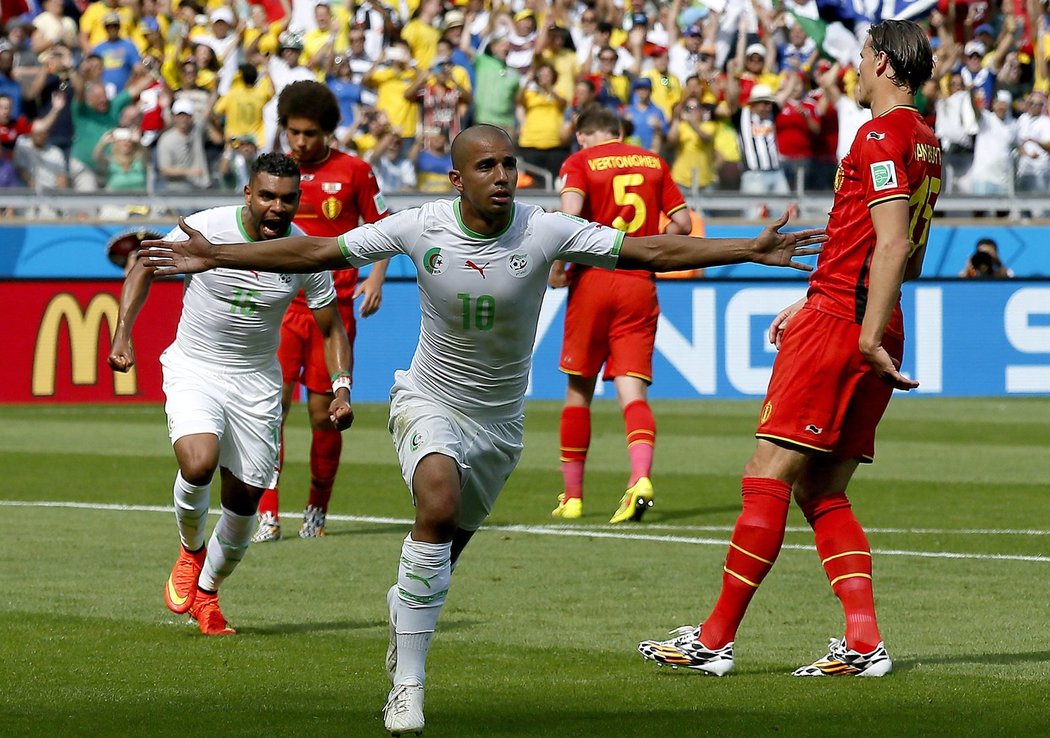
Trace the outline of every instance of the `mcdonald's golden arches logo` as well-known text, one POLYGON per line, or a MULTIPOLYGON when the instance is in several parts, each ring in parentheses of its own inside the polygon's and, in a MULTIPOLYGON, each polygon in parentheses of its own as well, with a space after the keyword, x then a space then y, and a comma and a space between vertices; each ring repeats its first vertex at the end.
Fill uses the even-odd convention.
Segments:
MULTIPOLYGON (((84 311, 75 297, 67 293, 61 293, 52 298, 41 319, 36 342, 32 372, 32 395, 39 397, 55 395, 60 327, 64 321, 68 328, 72 384, 77 385, 92 385, 98 382, 100 328, 104 318, 111 343, 116 330, 119 308, 118 299, 109 293, 95 294, 84 311)), ((134 367, 126 373, 114 373, 114 394, 120 396, 135 395, 137 388, 136 372, 134 367)))

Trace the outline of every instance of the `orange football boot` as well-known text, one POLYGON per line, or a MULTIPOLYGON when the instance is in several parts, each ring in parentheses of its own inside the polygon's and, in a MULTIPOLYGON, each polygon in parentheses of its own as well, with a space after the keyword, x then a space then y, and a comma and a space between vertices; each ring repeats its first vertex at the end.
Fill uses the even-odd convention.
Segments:
POLYGON ((180 554, 169 576, 164 589, 164 597, 167 607, 175 613, 180 614, 189 611, 193 604, 197 590, 197 582, 206 557, 206 548, 202 547, 197 553, 190 553, 184 546, 180 546, 180 554))
POLYGON ((197 621, 201 633, 205 635, 231 635, 236 633, 235 629, 230 627, 219 606, 217 593, 208 593, 198 590, 196 594, 195 601, 190 610, 190 617, 197 621))

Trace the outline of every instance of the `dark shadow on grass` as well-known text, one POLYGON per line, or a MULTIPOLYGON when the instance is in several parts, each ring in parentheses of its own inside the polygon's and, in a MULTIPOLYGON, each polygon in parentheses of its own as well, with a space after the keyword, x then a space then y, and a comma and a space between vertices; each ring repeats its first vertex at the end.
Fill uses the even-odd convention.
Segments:
MULTIPOLYGON (((257 626, 237 627, 238 634, 263 636, 308 633, 337 632, 345 632, 381 628, 386 629, 388 625, 386 618, 366 621, 352 621, 348 620, 338 621, 284 623, 261 627, 257 626)), ((441 631, 450 632, 467 630, 481 626, 484 622, 470 619, 452 619, 441 622, 441 631)))
POLYGON ((382 524, 361 528, 357 527, 332 529, 331 527, 326 528, 326 537, 356 536, 365 535, 383 535, 391 533, 405 532, 411 528, 411 524, 382 524))
POLYGON ((983 653, 959 654, 948 656, 917 656, 905 659, 893 659, 894 671, 907 671, 925 665, 958 664, 982 664, 1009 665, 1025 663, 1041 663, 1050 662, 1050 651, 1034 651, 1015 653, 983 653))
POLYGON ((739 512, 740 508, 739 504, 711 507, 702 507, 686 509, 674 509, 670 510, 656 506, 645 516, 645 521, 663 523, 686 518, 690 518, 727 513, 739 512))
POLYGON ((237 634, 252 635, 278 635, 304 633, 335 632, 365 630, 388 625, 385 620, 358 621, 342 620, 343 621, 305 622, 277 624, 263 627, 253 626, 237 626, 237 634))

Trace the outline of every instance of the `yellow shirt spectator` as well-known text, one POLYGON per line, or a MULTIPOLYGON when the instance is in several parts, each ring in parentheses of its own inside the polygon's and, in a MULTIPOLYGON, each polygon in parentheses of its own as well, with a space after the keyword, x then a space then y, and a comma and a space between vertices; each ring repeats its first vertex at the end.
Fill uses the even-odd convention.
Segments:
MULTIPOLYGON (((376 108, 386 113, 392 127, 397 130, 402 138, 415 138, 418 124, 418 105, 405 99, 404 94, 415 78, 415 74, 405 66, 399 65, 377 68, 366 81, 366 85, 375 89, 377 93, 376 108)), ((387 50, 388 56, 396 50, 404 48, 395 46, 387 50)))
POLYGON ((652 83, 652 93, 651 102, 662 111, 669 121, 672 117, 675 106, 682 100, 682 88, 681 81, 675 76, 669 73, 665 75, 654 69, 650 69, 641 76, 645 78, 650 79, 652 83))
POLYGON ((108 36, 103 25, 103 20, 109 13, 117 13, 120 17, 120 38, 127 38, 133 28, 133 10, 127 5, 110 6, 103 0, 99 0, 90 4, 85 10, 80 19, 80 32, 88 36, 88 48, 92 49, 99 44, 107 40, 108 36))
POLYGON ((269 56, 278 53, 278 38, 284 27, 282 22, 271 23, 268 28, 246 28, 243 33, 242 42, 242 50, 249 50, 254 43, 259 53, 269 56))
POLYGON ((140 54, 144 55, 148 52, 163 54, 166 45, 163 40, 167 38, 170 25, 169 18, 162 16, 142 19, 133 29, 130 38, 139 50, 140 54), (159 46, 151 42, 150 34, 159 32, 159 46))
POLYGON ((264 129, 262 111, 264 106, 275 94, 269 77, 264 76, 251 87, 247 86, 239 74, 233 82, 228 93, 217 100, 213 108, 215 116, 225 116, 224 137, 228 141, 249 135, 254 136, 257 141, 263 140, 264 129))
POLYGON ((305 34, 303 50, 300 59, 300 64, 307 66, 317 72, 319 81, 323 81, 325 73, 325 65, 314 59, 330 40, 332 40, 332 47, 331 51, 333 55, 345 53, 349 46, 348 36, 345 31, 335 35, 334 40, 331 31, 323 31, 318 28, 305 34))
POLYGON ((737 131, 728 117, 728 106, 721 102, 720 106, 724 115, 716 112, 717 117, 715 123, 716 128, 713 144, 716 162, 719 167, 723 164, 739 164, 742 159, 737 131))
POLYGON ((378 138, 374 135, 370 133, 363 133, 352 137, 353 146, 357 155, 362 158, 376 147, 378 143, 378 138))
MULTIPOLYGON (((676 155, 671 171, 673 180, 682 187, 688 189, 693 187, 704 188, 714 182, 714 140, 705 141, 693 125, 683 120, 677 123, 678 141, 675 149, 676 155)), ((711 121, 700 122, 700 130, 713 137, 716 132, 716 124, 711 121)))
POLYGON ((542 53, 542 59, 553 67, 557 73, 557 78, 554 89, 566 101, 571 102, 575 93, 576 72, 578 68, 575 52, 568 49, 562 49, 559 53, 554 53, 549 49, 545 49, 542 53))
POLYGON ((539 89, 531 88, 524 91, 522 103, 525 112, 524 119, 519 135, 519 145, 524 148, 548 149, 557 148, 561 145, 561 131, 563 124, 565 104, 557 102, 552 95, 539 89))
POLYGON ((415 18, 405 25, 401 33, 401 38, 407 43, 418 66, 422 69, 429 69, 433 63, 437 49, 437 44, 440 39, 440 31, 419 18, 415 18))

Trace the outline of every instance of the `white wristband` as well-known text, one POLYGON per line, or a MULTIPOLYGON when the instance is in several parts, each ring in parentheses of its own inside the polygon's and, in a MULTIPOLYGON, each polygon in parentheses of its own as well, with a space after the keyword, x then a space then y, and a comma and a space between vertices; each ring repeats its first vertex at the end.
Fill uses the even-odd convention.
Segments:
POLYGON ((352 385, 351 377, 347 374, 339 375, 333 378, 332 385, 332 389, 333 395, 338 389, 345 388, 349 393, 352 385))

